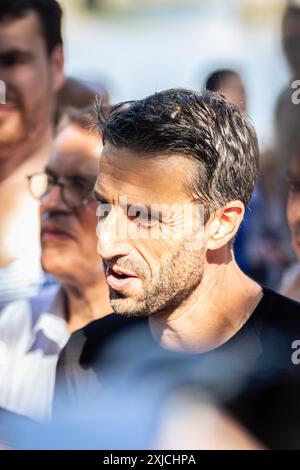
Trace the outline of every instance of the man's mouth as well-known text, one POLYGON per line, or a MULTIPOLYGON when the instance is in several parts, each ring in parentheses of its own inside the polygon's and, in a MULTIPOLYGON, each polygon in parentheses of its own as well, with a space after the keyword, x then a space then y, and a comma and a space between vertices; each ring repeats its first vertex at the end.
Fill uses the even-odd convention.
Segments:
POLYGON ((4 104, 0 104, 0 117, 9 115, 13 113, 17 110, 16 105, 12 102, 8 102, 4 104))
POLYGON ((141 282, 137 274, 119 267, 117 266, 111 266, 107 265, 105 275, 106 273, 106 278, 108 283, 111 288, 117 291, 123 291, 129 287, 134 287, 137 283, 141 282))
POLYGON ((43 241, 47 241, 64 242, 71 240, 74 240, 74 236, 68 232, 64 230, 62 230, 58 227, 48 224, 50 225, 46 224, 42 227, 41 233, 41 237, 43 241))

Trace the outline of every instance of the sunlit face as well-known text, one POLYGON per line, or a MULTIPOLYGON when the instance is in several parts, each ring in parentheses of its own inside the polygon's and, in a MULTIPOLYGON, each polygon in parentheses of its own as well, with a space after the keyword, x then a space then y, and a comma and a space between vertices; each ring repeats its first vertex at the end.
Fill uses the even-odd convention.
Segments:
POLYGON ((287 59, 289 64, 292 71, 296 76, 295 78, 299 78, 298 74, 300 74, 300 15, 294 15, 290 14, 284 19, 282 33, 282 38, 283 48, 287 59))
POLYGON ((204 265, 203 220, 196 218, 199 214, 186 188, 193 164, 183 156, 166 156, 143 159, 126 149, 117 149, 109 145, 105 145, 100 160, 99 174, 95 188, 95 195, 99 200, 98 214, 99 220, 97 230, 99 239, 98 251, 104 261, 112 306, 115 312, 120 314, 145 316, 174 309, 192 294, 201 281, 204 265))
POLYGON ((56 92, 62 84, 62 66, 63 62, 61 46, 57 46, 49 57, 38 16, 31 11, 24 18, 8 20, 0 22, 0 79, 6 83, 6 104, 0 104, 0 158, 7 155, 7 148, 17 148, 21 145, 27 145, 31 142, 36 142, 47 130, 52 120, 53 100, 56 92))
MULTIPOLYGON (((103 267, 97 252, 96 219, 96 202, 91 198, 87 204, 77 211, 70 209, 62 199, 61 188, 57 186, 53 186, 49 193, 42 197, 41 204, 41 230, 42 262, 43 268, 61 281, 75 279, 80 283, 88 284, 99 278, 99 273, 103 271, 103 267)), ((93 189, 96 178, 100 153, 102 145, 98 137, 90 135, 88 131, 83 130, 75 125, 68 125, 57 137, 54 144, 53 154, 46 168, 48 174, 55 177, 59 177, 61 182, 72 182, 75 190, 82 191, 82 187, 93 189)))
POLYGON ((300 158, 296 158, 291 161, 288 169, 289 191, 288 195, 287 212, 287 217, 289 226, 291 233, 291 239, 293 248, 300 262, 300 158))

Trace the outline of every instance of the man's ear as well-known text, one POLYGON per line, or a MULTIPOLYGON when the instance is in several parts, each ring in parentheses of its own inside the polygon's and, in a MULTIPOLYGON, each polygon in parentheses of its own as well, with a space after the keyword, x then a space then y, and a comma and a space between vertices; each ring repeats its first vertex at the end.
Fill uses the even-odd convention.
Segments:
POLYGON ((53 91, 57 92, 61 89, 64 83, 65 78, 64 77, 64 57, 63 46, 59 43, 53 50, 50 56, 51 68, 53 87, 53 91))
POLYGON ((233 239, 237 232, 243 219, 245 210, 244 204, 238 200, 236 201, 231 201, 224 207, 215 213, 208 222, 206 231, 207 241, 207 249, 212 250, 216 250, 226 245, 229 241, 233 239))

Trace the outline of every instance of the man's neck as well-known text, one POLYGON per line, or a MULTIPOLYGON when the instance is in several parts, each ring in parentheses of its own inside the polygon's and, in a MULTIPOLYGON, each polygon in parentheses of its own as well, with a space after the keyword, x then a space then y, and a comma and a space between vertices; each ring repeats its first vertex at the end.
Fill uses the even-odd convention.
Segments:
POLYGON ((82 328, 93 321, 104 317, 111 313, 112 309, 109 301, 108 290, 103 276, 103 281, 90 285, 82 287, 79 287, 73 284, 64 285, 63 288, 66 294, 67 304, 67 313, 66 317, 68 325, 68 328, 71 333, 82 328))
POLYGON ((233 337, 249 318, 257 306, 263 296, 262 288, 243 273, 233 259, 227 264, 217 264, 208 265, 200 283, 189 298, 170 314, 159 314, 149 317, 150 327, 153 335, 164 348, 177 351, 198 352, 204 352, 217 348, 233 337))

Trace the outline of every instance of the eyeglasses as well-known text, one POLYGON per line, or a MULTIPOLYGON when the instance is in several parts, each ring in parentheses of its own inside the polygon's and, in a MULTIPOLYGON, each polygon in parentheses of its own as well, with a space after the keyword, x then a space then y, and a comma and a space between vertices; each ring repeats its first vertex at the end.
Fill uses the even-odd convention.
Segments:
POLYGON ((82 177, 63 178, 59 178, 55 175, 50 173, 40 172, 27 176, 29 192, 33 198, 40 200, 50 192, 54 186, 59 186, 61 191, 61 197, 64 203, 72 210, 77 210, 83 207, 91 200, 93 200, 92 191, 94 183, 88 181, 82 177))

